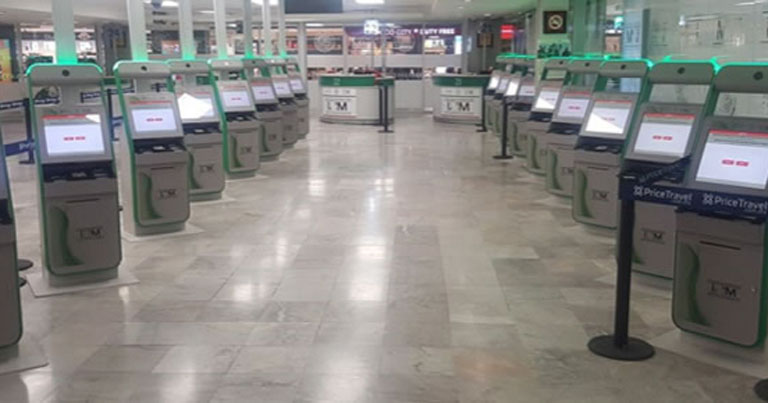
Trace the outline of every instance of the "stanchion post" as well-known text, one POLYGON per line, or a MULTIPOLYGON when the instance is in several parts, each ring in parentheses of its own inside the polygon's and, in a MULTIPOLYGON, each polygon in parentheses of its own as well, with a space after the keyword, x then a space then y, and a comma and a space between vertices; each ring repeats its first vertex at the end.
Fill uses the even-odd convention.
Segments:
POLYGON ((588 344, 589 350, 595 354, 612 359, 626 361, 638 361, 651 358, 655 352, 654 348, 645 341, 635 338, 629 337, 629 325, 632 259, 633 234, 635 215, 635 201, 630 199, 622 199, 621 203, 618 246, 616 290, 614 324, 614 334, 599 336, 591 339, 588 344))
POLYGON ((383 130, 380 130, 381 133, 390 133, 394 132, 389 129, 390 112, 389 109, 389 90, 388 86, 381 86, 380 94, 382 95, 383 101, 380 106, 380 110, 384 113, 380 113, 380 117, 383 116, 383 130))
POLYGON ((106 95, 107 99, 106 103, 107 109, 107 118, 109 123, 108 125, 110 137, 111 141, 115 141, 114 119, 113 114, 112 89, 108 88, 106 91, 106 95))
POLYGON ((486 119, 486 106, 485 95, 481 93, 481 122, 478 126, 481 128, 476 131, 478 132, 487 132, 486 119))
MULTIPOLYGON (((32 121, 31 108, 34 107, 34 101, 26 97, 23 102, 24 115, 26 136, 27 143, 30 145, 33 139, 32 132, 32 121)), ((34 147, 30 146, 27 152, 28 155, 27 160, 22 160, 18 162, 21 164, 35 164, 34 153, 34 147)))
POLYGON ((504 99, 502 102, 502 119, 501 148, 501 153, 493 157, 494 159, 501 160, 506 160, 514 158, 508 154, 508 111, 509 105, 504 99))

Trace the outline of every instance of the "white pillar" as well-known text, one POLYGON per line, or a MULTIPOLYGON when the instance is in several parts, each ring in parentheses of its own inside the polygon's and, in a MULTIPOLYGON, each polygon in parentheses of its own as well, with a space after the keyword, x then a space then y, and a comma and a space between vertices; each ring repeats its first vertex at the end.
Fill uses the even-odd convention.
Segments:
MULTIPOLYGON (((284 4, 284 0, 278 0, 278 28, 279 32, 278 43, 278 50, 280 56, 286 56, 286 34, 285 19, 284 4)), ((263 1, 269 1, 265 0, 263 1)))
POLYGON ((262 55, 270 57, 273 56, 272 41, 272 35, 271 28, 272 30, 270 0, 262 0, 262 34, 263 46, 262 55))
POLYGON ((253 35, 253 11, 252 0, 243 0, 243 6, 244 10, 243 17, 244 48, 244 56, 249 58, 254 56, 253 51, 253 44, 254 40, 253 35))
POLYGON ((74 16, 72 8, 72 0, 52 0, 52 15, 54 27, 54 36, 56 48, 56 63, 77 63, 77 56, 74 29, 74 16))
POLYGON ((228 58, 227 41, 226 12, 226 0, 213 0, 214 8, 214 15, 215 31, 217 51, 217 55, 219 59, 224 59, 228 58))
MULTIPOLYGON (((144 0, 127 0, 127 5, 130 43, 132 58, 135 61, 144 61, 148 60, 147 43, 144 0)), ((60 0, 53 0, 56 4, 60 0)))
POLYGON ((468 68, 469 64, 468 57, 469 59, 468 51, 469 47, 468 44, 470 36, 469 33, 469 19, 464 19, 462 23, 462 34, 461 65, 462 73, 464 74, 468 73, 468 68))
POLYGON ((194 39, 193 17, 192 10, 192 0, 179 0, 179 33, 182 58, 186 60, 193 60, 196 56, 196 45, 194 39))
POLYGON ((301 72, 307 79, 308 67, 307 44, 307 36, 306 23, 304 22, 300 22, 298 28, 298 61, 301 72))

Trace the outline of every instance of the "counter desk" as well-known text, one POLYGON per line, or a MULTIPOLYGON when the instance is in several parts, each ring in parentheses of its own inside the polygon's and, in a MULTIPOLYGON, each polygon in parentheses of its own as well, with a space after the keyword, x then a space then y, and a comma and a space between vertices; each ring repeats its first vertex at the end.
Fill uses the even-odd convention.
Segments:
POLYGON ((381 88, 386 88, 389 92, 388 98, 390 122, 394 121, 394 107, 395 103, 394 78, 390 77, 378 78, 373 75, 325 75, 320 77, 319 83, 322 100, 322 110, 320 120, 327 123, 370 124, 379 124, 380 118, 380 107, 381 103, 380 94, 381 88))
POLYGON ((489 75, 452 75, 437 75, 432 77, 433 84, 436 90, 433 102, 433 120, 450 123, 481 124, 483 101, 483 92, 489 81, 489 75))

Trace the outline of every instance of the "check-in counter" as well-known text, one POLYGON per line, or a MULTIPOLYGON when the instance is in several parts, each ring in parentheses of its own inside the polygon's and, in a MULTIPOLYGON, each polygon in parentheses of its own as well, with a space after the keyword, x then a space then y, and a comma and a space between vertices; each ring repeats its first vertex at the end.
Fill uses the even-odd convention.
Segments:
POLYGON ((325 75, 320 77, 320 90, 322 98, 322 110, 320 120, 327 123, 372 124, 378 124, 380 115, 380 87, 386 87, 389 92, 388 100, 390 121, 393 121, 395 100, 394 91, 394 78, 388 77, 378 78, 373 75, 325 75))
POLYGON ((439 75, 433 76, 432 81, 435 88, 435 95, 433 99, 433 118, 437 121, 452 123, 458 123, 477 124, 481 123, 483 102, 482 100, 484 88, 488 85, 489 76, 485 75, 439 75))

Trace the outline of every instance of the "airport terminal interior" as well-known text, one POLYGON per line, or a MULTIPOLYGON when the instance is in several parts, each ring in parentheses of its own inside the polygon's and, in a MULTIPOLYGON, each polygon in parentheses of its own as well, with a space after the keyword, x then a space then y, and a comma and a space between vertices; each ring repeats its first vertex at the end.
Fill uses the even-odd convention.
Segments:
POLYGON ((768 1, 720 0, 0 0, 0 324, 0 402, 508 403, 512 402, 768 402, 768 226, 768 1))

